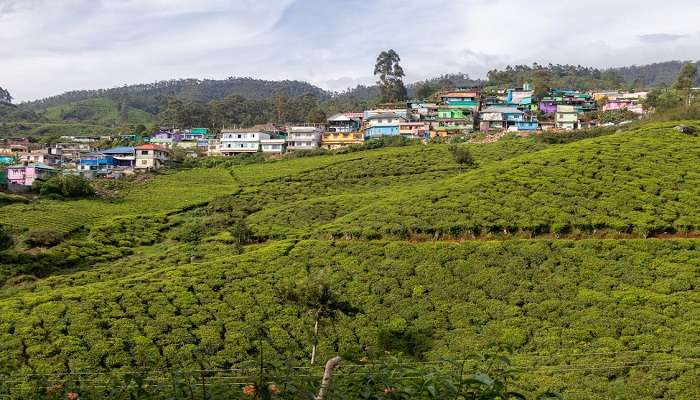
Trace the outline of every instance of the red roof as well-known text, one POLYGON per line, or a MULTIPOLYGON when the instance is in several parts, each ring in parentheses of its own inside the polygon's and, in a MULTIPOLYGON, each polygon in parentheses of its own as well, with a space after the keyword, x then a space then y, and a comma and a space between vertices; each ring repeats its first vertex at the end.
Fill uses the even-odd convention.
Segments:
POLYGON ((166 148, 162 146, 154 144, 143 144, 145 145, 136 146, 135 149, 138 150, 157 150, 165 152, 169 152, 169 149, 166 148))

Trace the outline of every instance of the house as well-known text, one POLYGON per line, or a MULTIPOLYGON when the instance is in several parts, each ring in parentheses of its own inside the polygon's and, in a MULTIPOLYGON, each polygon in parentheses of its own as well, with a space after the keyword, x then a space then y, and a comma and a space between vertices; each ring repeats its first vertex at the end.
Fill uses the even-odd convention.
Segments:
POLYGON ((209 135, 209 128, 190 128, 192 129, 184 130, 180 135, 180 140, 185 141, 195 141, 193 142, 200 141, 206 139, 209 135))
POLYGON ((399 131, 400 135, 405 137, 427 139, 430 135, 430 122, 422 122, 416 121, 414 122, 401 122, 399 125, 399 131))
POLYGON ((428 121, 436 120, 439 106, 435 103, 431 103, 415 101, 407 101, 407 108, 409 111, 410 120, 428 121))
POLYGON ((49 147, 48 150, 49 155, 56 158, 57 164, 64 165, 68 163, 72 163, 78 161, 82 155, 86 154, 94 150, 94 148, 91 144, 87 143, 65 142, 67 143, 57 143, 49 147))
POLYGON ((321 140, 321 147, 328 149, 335 149, 340 148, 351 145, 358 145, 364 143, 364 136, 362 132, 351 131, 353 132, 323 132, 321 140))
POLYGON ((122 168, 133 168, 135 163, 134 147, 128 146, 122 147, 116 147, 100 151, 105 155, 111 157, 113 161, 112 163, 113 167, 122 168))
POLYGON ((474 124, 473 109, 469 107, 459 106, 440 106, 437 111, 437 123, 433 125, 434 136, 448 136, 458 134, 466 134, 472 132, 474 129, 474 124))
POLYGON ((206 154, 208 156, 220 156, 222 155, 221 150, 221 140, 218 138, 214 138, 209 140, 207 145, 206 154))
POLYGON ((84 172, 105 173, 113 169, 129 169, 134 167, 135 161, 135 152, 134 147, 116 147, 108 149, 92 152, 81 155, 78 164, 78 172, 84 172))
POLYGON ((475 111, 479 109, 479 92, 473 88, 469 90, 455 90, 443 93, 440 96, 441 100, 444 104, 449 106, 464 107, 468 108, 475 111))
POLYGON ((61 164, 61 157, 53 155, 46 149, 40 150, 34 150, 24 154, 20 155, 20 161, 24 163, 31 163, 51 165, 52 166, 61 164))
POLYGON ((512 106, 491 106, 484 109, 480 112, 480 130, 484 131, 493 130, 531 131, 537 130, 538 126, 538 121, 532 115, 512 106))
POLYGON ((556 109, 555 118, 555 127, 559 129, 573 130, 579 128, 578 112, 575 105, 558 105, 556 109))
POLYGON ((322 134, 322 129, 316 126, 290 126, 287 130, 287 149, 291 151, 296 150, 306 150, 319 148, 322 134))
POLYGON ((243 153, 254 153, 260 151, 261 140, 270 139, 270 135, 269 134, 253 130, 224 129, 221 133, 221 147, 220 151, 223 156, 230 156, 243 153))
POLYGON ((526 110, 535 111, 537 107, 533 102, 534 91, 524 88, 518 88, 514 89, 508 89, 505 100, 506 104, 517 108, 522 110, 526 110))
POLYGON ((371 117, 374 117, 381 114, 395 114, 404 118, 408 119, 408 115, 409 113, 407 108, 377 108, 379 109, 365 110, 362 117, 363 122, 367 123, 371 117))
POLYGON ((361 123, 360 119, 355 117, 351 117, 345 114, 340 113, 334 115, 327 119, 327 132, 340 132, 344 133, 357 132, 361 129, 361 123))
POLYGON ((166 130, 161 129, 153 134, 148 142, 151 143, 156 144, 168 147, 172 147, 181 141, 182 137, 179 131, 174 129, 166 130))
POLYGON ((600 101, 604 101, 605 103, 602 107, 602 111, 623 110, 627 110, 639 114, 644 114, 645 112, 641 103, 642 100, 646 98, 648 92, 626 93, 618 92, 616 93, 611 93, 606 97, 601 98, 600 101))
POLYGON ((555 113, 557 105, 570 105, 574 106, 576 111, 580 113, 597 111, 597 103, 591 94, 568 89, 552 89, 548 96, 544 97, 539 104, 539 108, 543 113, 548 114, 555 113))
POLYGON ((261 139, 260 144, 262 152, 266 154, 281 154, 285 152, 286 148, 286 140, 283 138, 271 138, 267 139, 261 139))
POLYGON ((114 160, 111 156, 106 155, 100 151, 83 154, 78 161, 77 170, 82 173, 108 173, 112 169, 114 160))
POLYGON ((149 170, 158 169, 164 165, 169 159, 170 150, 160 145, 150 143, 135 147, 135 169, 145 169, 149 170))
POLYGON ((8 186, 12 191, 12 186, 14 185, 22 187, 30 187, 36 180, 45 180, 57 172, 57 170, 47 165, 38 163, 30 163, 32 164, 14 165, 7 167, 7 178, 8 186))
POLYGON ((398 136, 400 133, 399 127, 402 122, 407 122, 406 117, 396 113, 380 113, 371 115, 365 119, 366 125, 364 132, 365 138, 375 138, 385 136, 398 136))

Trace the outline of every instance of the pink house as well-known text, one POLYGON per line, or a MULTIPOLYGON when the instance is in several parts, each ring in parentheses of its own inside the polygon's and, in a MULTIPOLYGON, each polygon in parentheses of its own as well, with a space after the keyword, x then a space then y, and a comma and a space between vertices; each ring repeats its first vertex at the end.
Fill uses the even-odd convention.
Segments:
POLYGON ((31 186, 36 179, 44 179, 55 173, 55 169, 45 164, 29 164, 27 165, 15 165, 7 168, 7 177, 8 183, 23 186, 31 186))
POLYGON ((636 101, 627 99, 617 99, 615 100, 610 100, 603 105, 602 111, 621 110, 628 110, 634 112, 638 114, 643 114, 644 112, 643 108, 636 101))

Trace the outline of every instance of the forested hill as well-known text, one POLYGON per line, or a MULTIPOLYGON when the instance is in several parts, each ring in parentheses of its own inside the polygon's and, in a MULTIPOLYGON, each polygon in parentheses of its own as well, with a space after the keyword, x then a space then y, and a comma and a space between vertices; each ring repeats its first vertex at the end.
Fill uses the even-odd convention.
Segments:
MULTIPOLYGON (((671 86, 676 80, 680 70, 685 61, 669 61, 638 66, 636 65, 610 69, 621 77, 627 84, 640 84, 646 87, 652 87, 671 86)), ((700 85, 700 76, 695 84, 700 85)), ((700 62, 696 62, 696 65, 700 66, 700 62)))
POLYGON ((147 84, 140 84, 106 89, 72 91, 62 94, 31 102, 26 105, 42 108, 61 105, 72 102, 101 97, 106 97, 117 101, 127 98, 131 105, 148 112, 154 113, 158 111, 158 97, 163 96, 174 95, 182 99, 206 102, 221 99, 227 96, 237 94, 252 99, 260 99, 271 98, 279 90, 284 90, 288 96, 299 96, 305 94, 313 94, 322 99, 329 97, 330 93, 307 82, 287 80, 279 81, 273 81, 249 78, 236 78, 232 77, 224 80, 203 79, 184 79, 163 81, 147 84))
MULTIPOLYGON (((185 100, 208 102, 212 100, 219 100, 231 95, 239 95, 251 99, 264 99, 271 98, 280 90, 284 90, 291 97, 307 94, 312 94, 322 100, 334 97, 352 97, 362 100, 372 99, 377 96, 377 89, 375 85, 365 86, 361 85, 340 93, 335 93, 303 81, 293 80, 272 81, 245 77, 231 77, 223 80, 207 79, 188 79, 166 80, 153 83, 129 85, 106 89, 84 90, 71 91, 58 95, 26 103, 29 107, 40 108, 63 105, 68 103, 101 97, 105 97, 117 101, 127 98, 130 106, 152 113, 157 113, 159 104, 157 97, 173 95, 185 100)), ((600 73, 608 72, 616 75, 628 84, 637 84, 647 87, 670 86, 676 79, 684 61, 668 61, 646 65, 611 68, 604 70, 578 67, 587 72, 594 71, 600 73)), ((463 73, 443 75, 422 81, 407 84, 409 95, 413 95, 418 88, 426 83, 434 85, 449 84, 456 86, 466 86, 479 85, 487 82, 473 79, 463 73)), ((505 70, 496 72, 507 73, 509 69, 505 70)), ((581 75, 578 70, 571 73, 581 75)))

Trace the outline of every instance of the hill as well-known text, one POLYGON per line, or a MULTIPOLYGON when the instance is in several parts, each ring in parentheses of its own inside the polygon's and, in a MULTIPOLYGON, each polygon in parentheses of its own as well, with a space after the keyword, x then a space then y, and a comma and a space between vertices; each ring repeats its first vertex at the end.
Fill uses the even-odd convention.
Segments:
POLYGON ((27 103, 30 106, 40 108, 54 106, 77 101, 100 97, 106 97, 112 99, 127 99, 135 107, 151 113, 157 111, 155 97, 173 95, 186 100, 193 100, 205 102, 222 99, 227 96, 238 94, 250 99, 259 99, 272 98, 278 89, 285 90, 289 96, 297 96, 309 93, 322 97, 327 96, 325 91, 306 82, 285 80, 281 81, 272 81, 249 78, 237 78, 232 77, 223 80, 205 79, 185 79, 161 81, 150 84, 140 84, 106 89, 73 91, 27 103))
POLYGON ((142 110, 132 107, 127 106, 126 111, 122 111, 122 105, 116 103, 108 98, 102 97, 71 102, 58 106, 47 107, 39 112, 40 117, 43 117, 50 122, 78 122, 91 123, 97 125, 109 125, 113 126, 123 122, 134 124, 146 124, 154 121, 154 115, 142 110))
MULTIPOLYGON (((681 68, 685 61, 668 61, 666 62, 654 63, 646 65, 635 65, 626 67, 612 68, 611 70, 623 78, 626 83, 637 85, 643 87, 671 87, 676 81, 681 68)), ((696 85, 700 85, 700 76, 696 81, 696 85)), ((696 62, 696 66, 700 66, 700 62, 696 62)))
MULTIPOLYGON (((169 370, 215 370, 227 376, 258 355, 263 330, 267 357, 304 363, 310 351, 312 315, 285 295, 285 289, 308 277, 325 276, 342 299, 360 309, 354 317, 342 315, 321 327, 320 358, 341 354, 353 364, 374 353, 401 353, 413 362, 430 362, 447 357, 472 360, 473 353, 510 351, 520 390, 530 394, 549 389, 562 392, 567 399, 614 398, 697 398, 700 304, 700 241, 697 236, 700 177, 694 167, 700 154, 699 138, 675 132, 670 124, 641 125, 623 132, 560 144, 548 144, 535 138, 513 138, 482 145, 466 145, 478 165, 457 164, 446 145, 413 145, 322 156, 285 159, 242 165, 221 163, 217 166, 166 172, 146 181, 116 182, 112 199, 66 201, 44 200, 1 207, 0 221, 16 238, 15 248, 2 254, 0 281, 0 374, 13 377, 4 384, 29 394, 38 381, 65 382, 65 372, 88 374, 94 382, 108 382, 108 375, 149 370, 149 379, 165 379, 169 370), (43 229, 60 233, 62 242, 50 248, 32 248, 25 241, 43 229)), ((168 397, 168 387, 151 386, 152 398, 168 397)), ((240 387, 231 386, 229 397, 241 396, 240 387)))

